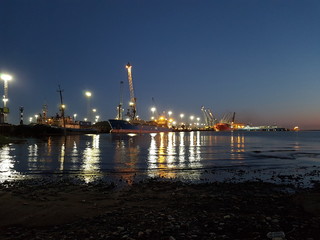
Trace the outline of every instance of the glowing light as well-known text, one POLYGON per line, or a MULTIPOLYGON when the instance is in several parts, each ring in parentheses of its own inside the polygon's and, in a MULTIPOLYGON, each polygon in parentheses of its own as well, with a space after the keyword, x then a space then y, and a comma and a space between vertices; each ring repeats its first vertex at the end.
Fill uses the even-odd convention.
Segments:
POLYGON ((156 109, 155 107, 152 107, 151 110, 153 113, 157 110, 156 109))
POLYGON ((94 112, 98 111, 96 109, 92 109, 93 113, 94 112))
POLYGON ((86 97, 91 97, 92 95, 93 94, 89 91, 86 91, 85 93, 86 97))
POLYGON ((12 76, 7 74, 1 74, 1 76, 0 76, 2 80, 7 81, 8 81, 12 80, 12 76))
POLYGON ((131 137, 136 136, 138 134, 132 133, 128 133, 127 135, 131 137))

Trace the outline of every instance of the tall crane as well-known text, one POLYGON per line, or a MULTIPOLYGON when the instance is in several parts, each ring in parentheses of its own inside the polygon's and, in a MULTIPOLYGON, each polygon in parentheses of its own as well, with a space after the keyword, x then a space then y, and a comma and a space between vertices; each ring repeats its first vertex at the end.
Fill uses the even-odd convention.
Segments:
POLYGON ((127 115, 133 120, 137 119, 136 118, 136 99, 134 93, 133 83, 132 78, 132 73, 131 71, 132 67, 129 62, 126 66, 127 71, 128 73, 128 77, 130 92, 130 109, 128 109, 128 111, 127 115))
POLYGON ((210 109, 208 109, 203 106, 202 105, 201 110, 203 113, 204 117, 207 127, 213 127, 213 126, 216 122, 217 121, 213 115, 210 109))

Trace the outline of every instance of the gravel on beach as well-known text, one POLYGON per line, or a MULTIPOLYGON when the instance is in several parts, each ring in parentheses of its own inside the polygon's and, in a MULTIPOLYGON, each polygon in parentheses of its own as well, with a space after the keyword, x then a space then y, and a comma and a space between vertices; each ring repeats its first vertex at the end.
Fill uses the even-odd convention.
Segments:
POLYGON ((273 233, 284 235, 286 240, 314 240, 319 239, 320 229, 320 186, 316 183, 313 188, 298 188, 292 185, 284 185, 261 182, 249 182, 235 183, 219 182, 195 184, 182 182, 157 179, 151 179, 120 188, 115 183, 100 182, 88 183, 65 180, 45 181, 40 179, 9 182, 5 182, 0 185, 0 239, 13 239, 17 240, 36 239, 149 239, 177 240, 182 239, 267 239, 273 233))

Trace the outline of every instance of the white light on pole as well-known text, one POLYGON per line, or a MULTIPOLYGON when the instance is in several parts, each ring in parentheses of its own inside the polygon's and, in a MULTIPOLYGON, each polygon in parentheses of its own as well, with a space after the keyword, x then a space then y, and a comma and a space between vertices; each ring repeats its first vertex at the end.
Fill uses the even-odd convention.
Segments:
POLYGON ((7 115, 9 112, 7 108, 6 110, 8 99, 9 101, 8 96, 8 81, 12 80, 12 76, 7 74, 0 74, 0 78, 4 81, 4 87, 3 104, 4 110, 5 110, 3 114, 4 114, 3 116, 4 118, 4 122, 7 122, 7 115))
POLYGON ((92 98, 92 93, 90 91, 86 91, 85 94, 85 95, 87 99, 87 116, 88 114, 87 119, 88 117, 90 121, 91 118, 91 113, 90 108, 91 110, 90 102, 91 96, 92 98))
POLYGON ((154 107, 151 108, 152 115, 152 119, 154 119, 154 114, 156 110, 156 108, 154 107))

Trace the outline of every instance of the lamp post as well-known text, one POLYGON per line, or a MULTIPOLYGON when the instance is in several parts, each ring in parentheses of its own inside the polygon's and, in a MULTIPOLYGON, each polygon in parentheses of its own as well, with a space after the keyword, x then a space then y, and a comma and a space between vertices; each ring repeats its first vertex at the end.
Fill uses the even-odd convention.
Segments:
POLYGON ((4 82, 4 87, 3 104, 3 109, 2 111, 4 124, 5 123, 7 122, 7 116, 9 112, 9 109, 7 107, 7 103, 9 99, 8 98, 8 81, 12 80, 12 76, 7 74, 1 74, 0 77, 4 82))
POLYGON ((183 113, 180 114, 181 122, 181 128, 183 124, 183 120, 184 114, 183 113))
POLYGON ((156 108, 154 107, 151 108, 152 115, 152 119, 154 119, 154 114, 156 110, 156 108))
POLYGON ((194 117, 192 114, 190 117, 190 127, 192 127, 193 123, 194 117))
POLYGON ((87 99, 87 116, 88 114, 87 118, 88 118, 90 122, 91 118, 91 113, 90 108, 91 110, 90 104, 90 100, 92 96, 92 93, 90 91, 86 91, 85 94, 85 95, 87 99))

